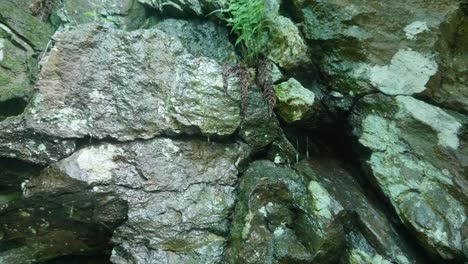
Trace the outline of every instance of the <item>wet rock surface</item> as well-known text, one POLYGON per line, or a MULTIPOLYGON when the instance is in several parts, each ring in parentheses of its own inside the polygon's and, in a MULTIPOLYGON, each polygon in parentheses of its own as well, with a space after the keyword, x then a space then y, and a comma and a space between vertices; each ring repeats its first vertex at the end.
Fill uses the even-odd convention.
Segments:
POLYGON ((5 263, 223 263, 396 263, 400 264, 465 263, 468 256, 467 183, 468 146, 467 87, 467 3, 455 0, 381 1, 327 0, 265 1, 266 17, 269 21, 265 55, 274 65, 271 75, 277 103, 272 115, 255 81, 230 77, 228 91, 224 91, 225 65, 244 64, 240 45, 234 45, 235 37, 211 11, 226 6, 227 1, 184 0, 54 1, 5 0, 0 3, 0 262, 5 263), (245 103, 247 111, 242 115, 239 82, 250 81, 245 103))
POLYGON ((249 148, 244 144, 219 144, 197 141, 176 141, 168 139, 156 139, 154 140, 115 145, 111 144, 104 144, 83 149, 69 157, 53 165, 50 169, 59 171, 65 178, 61 183, 47 175, 27 184, 25 193, 29 195, 34 193, 76 188, 70 181, 80 181, 95 195, 114 193, 128 204, 128 219, 114 232, 113 239, 115 245, 111 259, 115 263, 220 263, 223 256, 229 224, 228 218, 233 208, 235 200, 235 188, 239 166, 249 154, 249 148))
POLYGON ((466 166, 466 142, 461 138, 462 130, 466 125, 463 120, 458 119, 442 109, 407 96, 399 96, 392 98, 381 96, 367 96, 361 100, 352 116, 352 122, 355 126, 357 135, 361 144, 371 149, 372 153, 367 163, 379 187, 390 200, 401 220, 413 230, 426 247, 447 259, 459 258, 463 256, 462 249, 462 227, 466 219, 465 204, 467 187, 465 170, 466 166))

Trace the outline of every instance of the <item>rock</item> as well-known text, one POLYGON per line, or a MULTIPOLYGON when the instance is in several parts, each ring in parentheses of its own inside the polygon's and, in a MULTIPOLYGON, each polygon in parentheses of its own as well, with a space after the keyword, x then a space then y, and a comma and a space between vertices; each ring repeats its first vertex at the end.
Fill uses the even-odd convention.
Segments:
POLYGON ((61 138, 39 132, 27 126, 25 120, 21 118, 10 118, 0 123, 0 157, 5 157, 17 159, 33 163, 46 164, 52 163, 64 158, 72 153, 76 147, 75 140, 61 138))
POLYGON ((16 43, 11 40, 11 35, 0 28, 0 121, 1 121, 10 116, 20 115, 24 110, 26 104, 32 93, 32 87, 31 83, 32 77, 29 69, 32 68, 32 61, 31 54, 14 44, 16 43))
POLYGON ((223 256, 229 224, 228 219, 235 203, 235 188, 238 171, 237 167, 250 153, 245 144, 216 144, 195 140, 189 141, 173 140, 161 138, 147 141, 137 141, 119 144, 102 144, 82 149, 71 156, 53 165, 51 170, 57 170, 65 175, 67 180, 61 183, 51 176, 33 180, 27 185, 25 193, 29 195, 40 192, 53 192, 73 187, 68 181, 79 181, 96 195, 115 193, 128 204, 128 219, 114 233, 113 240, 116 244, 111 257, 112 263, 220 263, 223 256))
POLYGON ((209 21, 194 19, 189 20, 173 19, 169 18, 158 23, 153 27, 165 32, 170 36, 175 38, 179 38, 184 47, 192 54, 196 57, 207 57, 215 60, 221 64, 231 64, 236 63, 238 59, 231 42, 229 42, 229 31, 224 27, 217 25, 213 22, 209 21))
POLYGON ((287 70, 304 67, 311 63, 310 57, 308 52, 308 48, 297 27, 288 17, 278 16, 270 20, 272 25, 269 25, 270 37, 270 41, 267 43, 266 52, 269 58, 279 66, 287 70))
POLYGON ((284 133, 283 133, 273 142, 268 150, 267 156, 269 160, 273 161, 277 165, 281 165, 292 164, 298 160, 298 153, 293 145, 288 139, 284 133))
POLYGON ((466 137, 461 137, 466 129, 466 121, 458 116, 437 107, 407 96, 387 97, 379 95, 365 96, 355 108, 351 117, 351 122, 353 126, 361 144, 371 150, 371 155, 367 162, 372 176, 383 193, 390 201, 402 222, 412 231, 422 244, 430 251, 437 254, 444 259, 463 259, 461 230, 466 218, 466 208, 465 204, 468 184, 465 175, 467 163, 466 137))
POLYGON ((332 89, 353 97, 370 92, 376 89, 390 95, 408 95, 423 93, 433 97, 436 101, 455 110, 466 110, 466 105, 461 101, 467 101, 466 85, 466 80, 463 76, 466 63, 465 34, 461 33, 466 27, 466 14, 464 15, 460 1, 452 0, 442 2, 422 1, 407 3, 403 1, 386 2, 378 5, 355 1, 326 1, 320 0, 311 2, 295 0, 292 6, 297 19, 303 22, 302 32, 306 38, 321 47, 315 50, 324 56, 317 56, 321 69, 328 77, 332 89))
POLYGON ((425 95, 435 101, 438 105, 442 105, 447 108, 466 113, 468 113, 468 89, 465 88, 468 86, 468 53, 468 37, 466 33, 468 26, 468 14, 466 10, 466 3, 463 12, 463 2, 456 12, 451 13, 441 26, 442 35, 436 47, 440 55, 439 73, 435 81, 436 84, 429 86, 425 95))
POLYGON ((87 136, 100 139, 110 137, 121 141, 152 137, 163 134, 177 135, 182 134, 214 136, 229 136, 235 132, 240 123, 240 95, 238 89, 234 86, 227 97, 224 93, 222 83, 222 66, 215 61, 205 57, 195 57, 187 52, 179 41, 156 29, 128 32, 91 25, 86 25, 71 31, 59 33, 55 47, 47 58, 36 85, 37 93, 23 115, 13 120, 1 123, 0 139, 0 156, 25 158, 34 162, 48 162, 63 158, 62 153, 69 153, 74 150, 69 147, 70 143, 64 144, 63 149, 49 149, 50 143, 55 148, 57 144, 44 139, 48 138, 58 141, 81 138, 87 136), (44 154, 40 157, 33 155, 29 158, 33 148, 29 142, 32 134, 44 136, 33 138, 37 145, 42 144, 39 150, 44 154), (26 135, 21 139, 29 144, 20 145, 13 139, 14 133, 26 135))
POLYGON ((311 91, 303 87, 298 81, 292 78, 287 81, 274 86, 275 93, 277 98, 277 106, 278 112, 281 118, 288 123, 292 123, 300 120, 306 117, 306 116, 312 109, 314 105, 315 101, 315 94, 311 91))
POLYGON ((0 3, 0 121, 10 116, 20 115, 23 111, 32 94, 32 84, 38 69, 37 65, 36 52, 42 52, 46 47, 53 32, 52 28, 32 15, 28 8, 31 1, 21 0, 17 1, 7 0, 0 3))
POLYGON ((97 23, 102 22, 112 23, 125 30, 133 30, 137 29, 145 23, 146 19, 146 11, 143 5, 136 0, 120 0, 116 1, 112 0, 63 0, 56 12, 60 24, 66 24, 72 26, 88 23, 95 22, 97 23))
POLYGON ((267 106, 260 91, 255 85, 249 89, 247 100, 247 110, 244 116, 239 134, 243 140, 255 149, 260 149, 267 146, 279 137, 282 133, 279 123, 275 116, 270 116, 268 104, 267 106))
MULTIPOLYGON (((0 4, 0 29, 8 28, 13 32, 21 37, 22 42, 26 41, 27 45, 32 47, 34 50, 42 52, 47 45, 53 33, 53 28, 32 15, 29 9, 31 2, 30 0, 3 0, 0 4)), ((21 46, 26 45, 21 42, 21 46)))
POLYGON ((175 0, 171 1, 159 0, 138 0, 138 1, 154 8, 161 12, 168 12, 175 13, 179 15, 189 16, 194 15, 201 16, 209 14, 210 12, 225 6, 227 0, 175 0))
POLYGON ((254 161, 249 167, 242 177, 239 189, 239 195, 230 236, 230 241, 227 256, 227 263, 335 263, 337 257, 336 252, 340 252, 344 244, 344 231, 341 224, 344 218, 343 209, 320 185, 313 183, 307 185, 303 177, 295 173, 293 169, 276 167, 273 163, 266 161, 254 161))
POLYGON ((149 138, 162 134, 189 134, 227 136, 235 132, 240 122, 238 92, 233 91, 230 97, 224 95, 222 84, 222 66, 215 61, 204 57, 194 57, 186 51, 178 40, 156 29, 127 32, 88 25, 59 35, 57 42, 42 70, 36 88, 39 92, 28 112, 28 125, 38 131, 64 138, 79 138, 87 135, 97 138, 111 137, 120 140, 130 140, 138 138, 149 138))
POLYGON ((346 236, 349 261, 343 263, 381 263, 371 261, 379 259, 386 259, 383 263, 422 263, 422 259, 418 252, 413 249, 411 244, 407 242, 405 238, 391 222, 391 216, 387 214, 382 206, 378 206, 374 201, 379 199, 369 191, 366 192, 355 178, 342 163, 336 160, 328 158, 314 158, 308 162, 302 162, 295 166, 296 171, 314 184, 322 192, 326 191, 329 195, 338 201, 349 214, 354 213, 357 219, 353 219, 350 225, 351 230, 346 236), (362 258, 362 262, 357 261, 362 258))

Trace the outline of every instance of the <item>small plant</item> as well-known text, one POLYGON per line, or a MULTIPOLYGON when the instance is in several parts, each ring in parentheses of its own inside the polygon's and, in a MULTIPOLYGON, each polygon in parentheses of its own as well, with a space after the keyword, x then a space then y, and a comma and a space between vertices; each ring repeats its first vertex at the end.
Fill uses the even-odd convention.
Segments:
POLYGON ((231 29, 231 33, 235 34, 237 37, 235 44, 237 46, 241 46, 243 58, 249 60, 254 60, 261 56, 263 43, 265 38, 265 34, 267 26, 266 24, 264 4, 262 0, 227 0, 227 9, 219 9, 212 12, 211 14, 217 14, 219 18, 225 21, 231 29))
POLYGON ((236 39, 235 46, 240 47, 243 61, 237 65, 225 66, 223 72, 223 85, 226 92, 228 88, 228 78, 232 76, 238 77, 241 94, 241 114, 245 115, 247 108, 247 96, 248 90, 252 83, 252 77, 247 67, 253 67, 256 71, 256 84, 262 91, 263 96, 269 107, 269 112, 272 116, 276 102, 271 75, 271 63, 266 57, 264 48, 268 38, 268 22, 265 15, 265 9, 263 0, 227 0, 227 8, 216 10, 209 14, 215 14, 220 18, 226 22, 231 29, 231 33, 236 35, 236 39))

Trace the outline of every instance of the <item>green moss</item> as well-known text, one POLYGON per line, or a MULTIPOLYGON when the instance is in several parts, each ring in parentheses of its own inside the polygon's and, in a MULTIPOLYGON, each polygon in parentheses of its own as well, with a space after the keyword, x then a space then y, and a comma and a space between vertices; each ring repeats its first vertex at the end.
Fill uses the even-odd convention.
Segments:
POLYGON ((0 89, 5 86, 9 84, 11 81, 10 77, 4 73, 0 71, 0 89))
POLYGON ((0 14, 0 22, 5 24, 27 40, 27 42, 31 44, 34 49, 39 50, 43 50, 47 44, 53 32, 53 28, 32 15, 29 9, 31 1, 27 0, 2 0, 0 3, 0 10, 3 10, 0 14))

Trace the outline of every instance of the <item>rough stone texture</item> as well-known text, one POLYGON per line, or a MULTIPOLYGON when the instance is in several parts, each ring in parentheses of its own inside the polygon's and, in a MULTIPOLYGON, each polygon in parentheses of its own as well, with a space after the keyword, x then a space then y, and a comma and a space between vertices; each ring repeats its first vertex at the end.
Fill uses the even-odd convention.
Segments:
POLYGON ((230 241, 227 256, 227 263, 335 263, 344 245, 344 230, 342 224, 346 216, 340 204, 321 186, 312 181, 308 186, 303 177, 299 175, 292 169, 275 167, 274 163, 267 161, 257 161, 252 163, 242 177, 240 185, 237 204, 230 236, 230 241))
POLYGON ((12 117, 0 123, 0 156, 5 157, 18 159, 34 163, 44 163, 48 164, 64 158, 75 151, 76 145, 74 140, 60 138, 53 135, 50 135, 38 132, 26 125, 27 122, 22 118, 16 118, 12 117))
POLYGON ((166 19, 154 25, 154 27, 163 31, 172 37, 177 37, 188 51, 196 57, 207 57, 215 60, 223 64, 232 64, 238 61, 238 59, 232 44, 229 40, 229 36, 227 28, 217 25, 211 21, 190 19, 192 20, 170 19, 166 19))
POLYGON ((197 134, 227 136, 235 131, 240 122, 238 93, 233 91, 230 97, 224 95, 222 84, 222 67, 216 61, 203 57, 195 57, 187 52, 179 41, 156 29, 127 32, 95 26, 84 26, 75 30, 60 34, 57 42, 42 70, 36 87, 39 91, 28 112, 30 126, 40 131, 66 138, 78 138, 87 135, 98 138, 112 137, 121 140, 129 140, 137 138, 150 138, 159 134, 197 134))
POLYGON ((311 91, 305 88, 296 80, 297 79, 292 78, 287 81, 274 86, 275 93, 277 97, 277 106, 278 112, 281 118, 288 123, 292 123, 298 121, 302 119, 312 110, 315 100, 315 94, 311 91))
POLYGON ((228 136, 236 130, 240 123, 240 112, 239 91, 234 85, 228 96, 224 94, 222 86, 222 66, 215 61, 205 57, 195 57, 186 51, 178 40, 156 29, 128 32, 104 28, 100 26, 87 25, 58 35, 56 44, 45 62, 36 86, 37 92, 25 114, 21 117, 1 123, 0 146, 2 156, 26 158, 35 161, 52 161, 64 157, 55 153, 69 153, 74 149, 51 150, 39 135, 59 140, 89 136, 95 138, 111 137, 120 140, 130 140, 138 138, 149 138, 162 134, 194 134, 212 136, 228 136), (40 151, 53 157, 30 154, 35 151, 40 151), (32 139, 37 142, 38 148, 29 143, 32 139), (27 142, 27 144, 18 144, 17 139, 27 142))
POLYGON ((432 95, 437 102, 453 109, 466 111, 467 93, 465 76, 467 67, 466 36, 466 12, 458 0, 436 1, 422 0, 409 2, 401 0, 378 3, 367 1, 344 0, 334 1, 318 0, 310 1, 296 0, 292 6, 297 18, 304 23, 302 30, 307 40, 313 41, 321 48, 314 51, 321 53, 320 67, 329 78, 331 88, 351 97, 377 89, 388 94, 411 94, 423 92, 432 95))
POLYGON ((30 54, 26 51, 16 46, 14 41, 9 39, 11 39, 11 35, 0 28, 0 121, 9 116, 20 114, 24 110, 25 102, 30 96, 32 92, 31 78, 29 70, 31 59, 30 54), (14 103, 15 104, 21 105, 20 101, 24 101, 23 109, 15 109, 14 103), (5 105, 10 102, 11 106, 9 107, 5 105))
POLYGON ((274 115, 270 116, 268 104, 267 106, 260 91, 255 85, 248 91, 247 102, 247 110, 244 116, 239 134, 243 140, 255 149, 260 149, 267 146, 275 140, 279 138, 282 133, 279 122, 274 115))
POLYGON ((466 138, 466 120, 459 115, 453 115, 442 109, 407 96, 399 96, 392 98, 379 95, 365 96, 358 104, 351 117, 351 121, 361 144, 371 150, 371 156, 367 162, 372 175, 379 187, 390 201, 402 222, 410 228, 425 247, 445 259, 463 259, 462 246, 462 227, 466 219, 466 204, 468 189, 466 174, 468 152, 466 138))
POLYGON ((468 113, 468 86, 468 7, 466 2, 455 12, 453 12, 441 26, 442 35, 438 42, 437 49, 440 55, 441 61, 440 61, 438 78, 434 81, 436 84, 430 86, 426 95, 439 104, 444 106, 461 112, 468 113))
POLYGON ((30 0, 3 0, 0 4, 0 25, 3 24, 17 34, 22 37, 23 41, 26 41, 29 46, 38 51, 43 51, 53 33, 53 30, 51 26, 41 21, 32 15, 29 9, 31 2, 30 0))
POLYGON ((123 29, 130 30, 137 29, 145 23, 146 19, 146 9, 136 0, 84 0, 63 0, 59 2, 54 15, 58 18, 54 23, 63 24, 70 26, 75 26, 79 24, 83 24, 93 22, 103 22, 112 23, 123 29))
POLYGON ((181 141, 166 139, 155 139, 122 144, 103 144, 83 149, 54 165, 50 168, 61 171, 69 180, 61 182, 49 177, 45 177, 27 184, 25 193, 49 192, 70 186, 67 181, 80 181, 96 194, 114 193, 128 203, 128 220, 114 232, 113 240, 116 244, 112 256, 112 262, 120 263, 221 263, 229 225, 228 218, 233 208, 235 200, 235 186, 238 172, 237 168, 250 153, 245 144, 219 144, 197 141, 181 141))
POLYGON ((380 258, 387 259, 385 263, 420 263, 421 260, 410 244, 406 241, 393 225, 390 219, 392 217, 385 213, 384 209, 374 202, 379 198, 370 192, 366 192, 360 185, 356 179, 356 175, 352 175, 345 166, 338 161, 330 158, 314 158, 308 162, 302 162, 295 166, 299 174, 304 176, 313 183, 316 188, 328 193, 341 204, 346 211, 355 213, 357 217, 353 221, 351 225, 351 230, 347 237, 347 251, 349 255, 349 259, 355 260, 343 263, 375 263, 370 260, 380 258), (367 260, 363 262, 356 261, 361 258, 367 260))
POLYGON ((269 42, 266 45, 266 52, 271 60, 277 64, 282 68, 289 70, 308 66, 311 62, 308 47, 299 30, 295 24, 289 18, 272 13, 269 18, 270 22, 269 26, 270 36, 269 42))
POLYGON ((32 83, 37 71, 35 52, 42 52, 45 48, 53 32, 51 27, 33 16, 28 9, 30 1, 24 0, 15 1, 11 0, 5 0, 0 3, 0 121, 10 116, 15 116, 21 114, 32 93, 32 83))
POLYGON ((208 14, 212 11, 220 8, 226 5, 226 0, 174 0, 170 1, 162 0, 137 0, 140 2, 148 5, 162 12, 170 12, 185 16, 190 15, 196 15, 200 16, 208 14))

